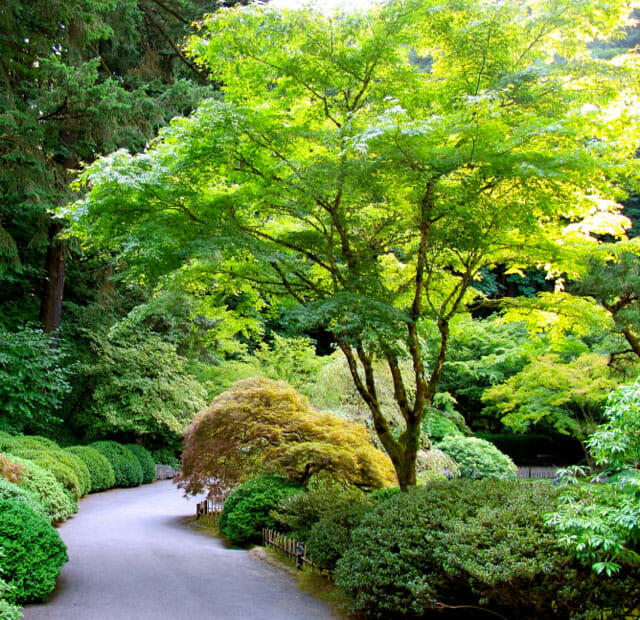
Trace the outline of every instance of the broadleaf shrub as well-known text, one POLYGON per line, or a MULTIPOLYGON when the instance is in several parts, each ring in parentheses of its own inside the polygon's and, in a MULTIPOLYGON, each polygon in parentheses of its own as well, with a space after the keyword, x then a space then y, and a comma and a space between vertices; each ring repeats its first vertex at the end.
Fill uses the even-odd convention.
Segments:
POLYGON ((515 478, 517 468, 511 459, 500 451, 490 442, 474 437, 457 436, 459 437, 446 437, 440 442, 435 447, 451 457, 456 461, 462 477, 477 480, 487 478, 494 478, 507 480, 515 478))
POLYGON ((3 577, 12 588, 6 595, 10 603, 23 603, 44 601, 53 589, 61 567, 67 559, 65 546, 57 532, 46 519, 36 514, 23 503, 9 500, 0 500, 0 551, 3 555, 2 561, 3 577))
POLYGON ((379 618, 423 617, 434 610, 455 606, 475 606, 518 620, 616 617, 621 619, 638 604, 637 577, 630 571, 613 580, 603 580, 558 546, 554 531, 544 523, 543 514, 556 503, 555 491, 550 483, 494 480, 456 480, 415 488, 391 498, 368 512, 351 534, 350 543, 336 566, 336 583, 353 597, 354 609, 379 618))
POLYGON ((89 472, 91 483, 91 492, 95 492, 109 489, 115 487, 115 473, 113 468, 107 458, 99 451, 89 446, 73 446, 65 449, 66 451, 80 458, 85 464, 89 472))
POLYGON ((61 523, 77 511, 77 504, 56 479, 53 474, 29 460, 18 457, 10 456, 11 460, 23 467, 22 479, 20 486, 33 492, 45 509, 52 523, 61 523))
POLYGON ((285 498, 299 492, 301 487, 298 483, 274 474, 268 474, 247 481, 237 487, 229 496, 225 502, 219 521, 219 528, 230 541, 242 545, 260 541, 262 528, 271 528, 275 527, 275 520, 269 515, 285 498))
POLYGON ((125 447, 132 452, 139 462, 142 470, 143 476, 142 483, 147 484, 153 482, 155 479, 155 463, 152 454, 144 447, 138 444, 127 444, 125 447))
POLYGON ((139 461, 131 451, 114 441, 98 441, 89 445, 99 451, 109 462, 113 468, 115 473, 115 486, 120 487, 132 487, 141 484, 143 479, 143 473, 139 461))

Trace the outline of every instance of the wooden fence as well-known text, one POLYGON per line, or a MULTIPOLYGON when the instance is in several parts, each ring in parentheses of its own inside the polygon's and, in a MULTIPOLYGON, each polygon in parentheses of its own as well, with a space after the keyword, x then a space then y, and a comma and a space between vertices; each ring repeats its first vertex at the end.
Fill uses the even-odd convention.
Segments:
POLYGON ((210 499, 206 499, 196 504, 196 518, 198 519, 202 516, 213 514, 218 514, 222 511, 223 505, 222 503, 217 503, 210 499))
POLYGON ((556 477, 557 467, 549 466, 519 466, 516 473, 517 478, 529 478, 540 479, 545 478, 552 479, 556 477))
POLYGON ((263 546, 277 549, 292 560, 297 563, 299 555, 301 555, 301 566, 308 565, 313 570, 314 568, 320 570, 318 566, 307 556, 306 549, 306 545, 284 535, 272 529, 262 529, 263 546), (300 544, 300 550, 298 547, 300 544))

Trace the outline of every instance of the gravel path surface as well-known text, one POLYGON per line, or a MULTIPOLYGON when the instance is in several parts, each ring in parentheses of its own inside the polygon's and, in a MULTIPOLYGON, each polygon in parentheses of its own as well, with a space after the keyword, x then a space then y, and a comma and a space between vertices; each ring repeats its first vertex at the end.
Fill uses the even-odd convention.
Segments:
POLYGON ((63 568, 56 589, 46 604, 27 606, 23 611, 25 620, 192 620, 199 619, 252 620, 325 619, 336 618, 328 607, 298 590, 291 576, 253 557, 245 550, 226 549, 218 540, 191 530, 184 521, 195 512, 195 499, 186 500, 169 480, 131 489, 114 490, 89 496, 82 501, 79 513, 60 527, 60 533, 68 547, 69 561, 63 568))

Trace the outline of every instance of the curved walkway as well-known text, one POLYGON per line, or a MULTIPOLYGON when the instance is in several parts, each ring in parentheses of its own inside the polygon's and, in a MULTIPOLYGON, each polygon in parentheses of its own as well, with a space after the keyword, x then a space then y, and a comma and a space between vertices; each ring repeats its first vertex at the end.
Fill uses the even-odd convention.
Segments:
POLYGON ((133 489, 114 490, 89 496, 82 501, 79 513, 60 527, 60 533, 68 547, 69 561, 63 568, 56 589, 46 604, 27 606, 23 611, 25 620, 276 620, 301 619, 310 620, 335 618, 330 609, 322 603, 300 592, 289 575, 253 557, 245 550, 226 549, 219 540, 192 531, 183 521, 195 511, 195 499, 186 500, 169 480, 133 489))

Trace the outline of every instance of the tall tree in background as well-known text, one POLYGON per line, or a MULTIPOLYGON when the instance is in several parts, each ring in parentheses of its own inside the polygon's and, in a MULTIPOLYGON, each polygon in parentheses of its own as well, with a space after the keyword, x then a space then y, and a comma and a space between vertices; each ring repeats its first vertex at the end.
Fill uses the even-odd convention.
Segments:
POLYGON ((183 52, 181 44, 193 21, 223 4, 216 0, 133 0, 122 2, 103 0, 0 2, 0 287, 4 293, 0 305, 0 321, 10 326, 39 319, 46 332, 56 332, 60 324, 66 260, 69 250, 64 239, 62 220, 51 216, 53 209, 69 200, 68 185, 80 163, 93 161, 97 155, 122 147, 140 151, 158 128, 175 115, 188 113, 205 94, 212 95, 212 86, 205 76, 183 52))
POLYGON ((143 274, 189 256, 209 262, 212 269, 248 280, 265 293, 286 301, 307 328, 318 324, 331 332, 347 360, 354 383, 369 408, 378 437, 392 460, 401 488, 416 484, 415 465, 425 407, 434 400, 447 350, 451 324, 477 294, 473 283, 486 269, 498 264, 513 269, 542 264, 565 269, 566 223, 596 212, 606 218, 621 194, 617 180, 637 170, 633 155, 637 147, 636 82, 629 57, 611 62, 592 58, 585 45, 589 38, 610 36, 627 10, 623 1, 585 2, 488 3, 466 0, 448 6, 428 0, 393 1, 366 14, 326 18, 308 11, 280 12, 259 5, 216 13, 190 45, 196 60, 224 84, 224 101, 209 101, 188 119, 176 120, 144 154, 133 157, 121 150, 89 167, 82 177, 90 194, 74 208, 79 227, 100 247, 119 250, 123 260, 143 274), (379 405, 373 363, 385 359, 393 378, 395 401, 405 423, 399 435, 394 434, 379 405), (432 357, 423 343, 427 323, 436 326, 432 357), (399 370, 402 357, 410 359, 411 382, 399 370))

